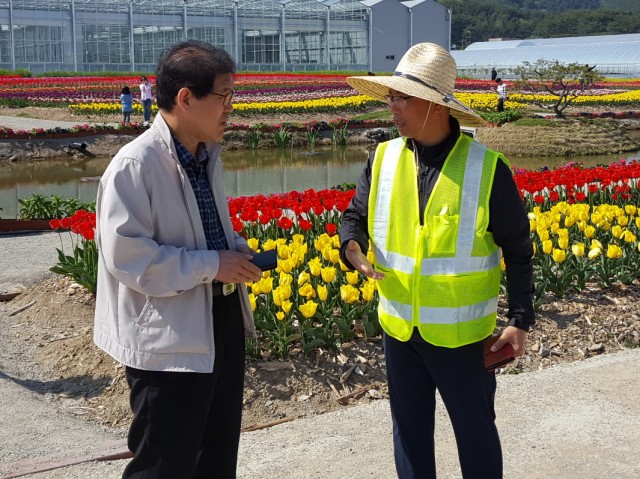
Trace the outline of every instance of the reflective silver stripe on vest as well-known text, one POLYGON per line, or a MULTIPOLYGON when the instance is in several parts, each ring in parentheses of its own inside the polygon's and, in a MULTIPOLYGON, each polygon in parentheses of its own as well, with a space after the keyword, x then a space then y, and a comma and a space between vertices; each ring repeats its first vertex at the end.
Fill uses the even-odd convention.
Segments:
MULTIPOLYGON (((497 297, 473 305, 447 308, 443 307, 420 307, 420 324, 442 324, 449 325, 471 321, 487 316, 496 312, 498 301, 497 297)), ((412 318, 412 306, 388 299, 381 295, 379 297, 379 306, 385 313, 409 322, 406 318, 412 318)))
POLYGON ((376 260, 381 266, 389 268, 409 274, 413 274, 415 266, 415 258, 406 256, 386 250, 388 223, 390 215, 391 199, 392 191, 396 170, 404 144, 403 138, 397 138, 389 142, 385 151, 382 161, 379 177, 378 191, 375 209, 375 214, 373 228, 373 238, 374 252, 376 260))
POLYGON ((461 200, 459 223, 457 236, 456 253, 456 257, 470 257, 472 252, 475 235, 476 222, 480 189, 485 155, 487 148, 474 140, 470 146, 466 163, 461 200))
POLYGON ((487 257, 435 258, 424 259, 421 264, 421 275, 455 274, 464 273, 471 273, 489 270, 499 266, 500 260, 500 250, 497 250, 487 257))
POLYGON ((429 307, 420 307, 420 324, 454 324, 478 319, 495 313, 497 309, 498 298, 496 297, 485 301, 468 306, 462 306, 449 308, 429 307))
POLYGON ((412 318, 413 314, 413 308, 411 305, 402 303, 397 301, 390 300, 382 295, 379 295, 379 307, 386 313, 392 316, 397 317, 403 319, 412 318))

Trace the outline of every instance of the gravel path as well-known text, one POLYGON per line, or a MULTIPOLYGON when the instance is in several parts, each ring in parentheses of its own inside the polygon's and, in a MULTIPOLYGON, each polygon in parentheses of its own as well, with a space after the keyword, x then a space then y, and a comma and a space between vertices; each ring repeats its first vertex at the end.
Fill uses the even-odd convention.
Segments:
MULTIPOLYGON (((640 348, 520 375, 499 376, 496 406, 505 457, 505 478, 544 478, 583 479, 611 477, 630 479, 640 477, 640 407, 640 352, 640 348)), ((346 408, 336 412, 297 420, 271 428, 242 434, 238 477, 242 479, 274 478, 283 479, 394 478, 389 409, 387 400, 381 400, 370 404, 346 408)), ((39 467, 61 461, 105 454, 124 446, 123 433, 98 427, 68 414, 44 396, 29 389, 29 382, 16 380, 4 374, 0 364, 0 478, 25 477, 36 479, 114 479, 120 477, 127 460, 86 463, 25 476, 36 461, 39 467)), ((56 260, 55 250, 60 240, 57 233, 0 236, 0 284, 27 283, 40 278, 56 260)), ((439 478, 460 478, 454 439, 443 406, 438 404, 437 437, 439 478)), ((0 322, 7 319, 0 302, 0 322)))

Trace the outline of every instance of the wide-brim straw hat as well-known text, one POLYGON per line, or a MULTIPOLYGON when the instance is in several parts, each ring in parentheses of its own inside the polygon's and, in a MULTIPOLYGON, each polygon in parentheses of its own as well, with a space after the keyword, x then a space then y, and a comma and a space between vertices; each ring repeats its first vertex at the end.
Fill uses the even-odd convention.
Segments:
POLYGON ((456 99, 453 94, 457 72, 457 67, 455 61, 448 51, 436 44, 430 43, 421 43, 413 46, 404 54, 392 76, 353 76, 347 78, 347 83, 360 92, 377 100, 384 101, 390 89, 412 96, 427 100, 450 108, 450 114, 459 120, 461 124, 468 126, 482 126, 487 123, 474 111, 456 99))

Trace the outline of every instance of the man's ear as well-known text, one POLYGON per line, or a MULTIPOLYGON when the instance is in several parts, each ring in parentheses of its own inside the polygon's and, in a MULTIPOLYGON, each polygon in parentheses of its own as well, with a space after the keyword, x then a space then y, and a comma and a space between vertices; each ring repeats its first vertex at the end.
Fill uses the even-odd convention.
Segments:
POLYGON ((190 101, 193 100, 193 94, 189 88, 183 87, 178 92, 176 96, 175 102, 176 106, 182 110, 188 110, 190 107, 190 101))

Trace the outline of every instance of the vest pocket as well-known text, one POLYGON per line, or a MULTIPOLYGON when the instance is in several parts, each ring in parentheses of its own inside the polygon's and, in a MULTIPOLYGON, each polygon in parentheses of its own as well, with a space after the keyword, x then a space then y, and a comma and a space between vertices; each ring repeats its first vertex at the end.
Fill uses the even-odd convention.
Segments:
POLYGON ((459 219, 459 215, 438 215, 432 217, 432 229, 429 236, 429 256, 439 256, 455 254, 456 248, 456 242, 459 219))

